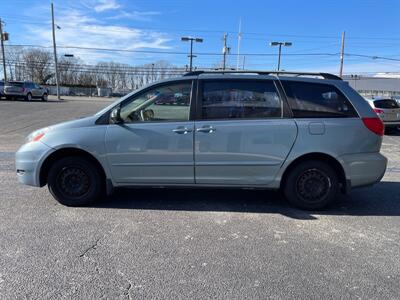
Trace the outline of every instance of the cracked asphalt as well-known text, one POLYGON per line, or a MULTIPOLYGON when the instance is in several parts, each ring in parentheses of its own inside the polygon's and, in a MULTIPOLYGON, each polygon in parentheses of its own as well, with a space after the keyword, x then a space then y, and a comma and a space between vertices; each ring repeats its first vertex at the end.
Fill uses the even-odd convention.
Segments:
POLYGON ((354 299, 399 299, 400 293, 400 134, 393 132, 385 136, 382 151, 389 159, 389 168, 382 182, 373 187, 353 190, 349 195, 339 197, 329 210, 322 212, 306 212, 288 207, 279 193, 248 190, 214 190, 132 189, 120 190, 112 197, 98 202, 94 207, 70 208, 60 205, 51 197, 46 188, 33 188, 18 184, 14 168, 14 153, 23 142, 26 135, 35 129, 96 112, 109 103, 110 99, 92 99, 70 98, 62 102, 22 102, 0 101, 0 299, 135 299, 139 298, 180 299, 197 299, 212 298, 235 299, 273 298, 284 299, 302 298, 307 299, 345 298, 354 299))

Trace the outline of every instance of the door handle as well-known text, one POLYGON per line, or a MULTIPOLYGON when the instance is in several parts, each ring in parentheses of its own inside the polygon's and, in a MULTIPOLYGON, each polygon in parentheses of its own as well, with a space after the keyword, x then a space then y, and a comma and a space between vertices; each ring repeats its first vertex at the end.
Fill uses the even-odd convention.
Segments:
POLYGON ((192 130, 185 127, 178 127, 178 128, 171 130, 175 133, 180 134, 186 134, 190 132, 192 132, 192 130))
POLYGON ((197 128, 196 130, 197 132, 210 133, 212 133, 216 131, 216 128, 212 126, 204 126, 200 128, 197 128))

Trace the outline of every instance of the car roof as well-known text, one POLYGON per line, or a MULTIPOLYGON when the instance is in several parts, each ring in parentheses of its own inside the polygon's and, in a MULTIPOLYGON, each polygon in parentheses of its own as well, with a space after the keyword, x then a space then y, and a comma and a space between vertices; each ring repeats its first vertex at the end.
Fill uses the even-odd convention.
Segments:
POLYGON ((161 83, 166 83, 176 81, 193 80, 197 79, 204 80, 236 79, 251 80, 271 80, 292 81, 309 82, 327 84, 349 84, 346 82, 341 80, 329 79, 325 79, 313 77, 290 76, 280 75, 268 75, 244 74, 240 74, 228 73, 224 74, 218 73, 203 73, 205 74, 189 75, 184 75, 170 78, 161 80, 150 84, 148 86, 161 83))

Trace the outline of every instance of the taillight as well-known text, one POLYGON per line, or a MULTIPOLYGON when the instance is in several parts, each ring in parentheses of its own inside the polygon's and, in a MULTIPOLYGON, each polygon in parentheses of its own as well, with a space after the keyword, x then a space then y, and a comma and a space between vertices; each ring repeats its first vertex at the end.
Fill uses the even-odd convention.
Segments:
POLYGON ((385 112, 383 110, 378 108, 374 108, 374 110, 373 108, 374 112, 378 114, 379 116, 379 114, 383 114, 385 112))
POLYGON ((381 119, 379 118, 362 118, 362 120, 365 126, 371 131, 380 136, 383 136, 384 134, 384 125, 381 119))

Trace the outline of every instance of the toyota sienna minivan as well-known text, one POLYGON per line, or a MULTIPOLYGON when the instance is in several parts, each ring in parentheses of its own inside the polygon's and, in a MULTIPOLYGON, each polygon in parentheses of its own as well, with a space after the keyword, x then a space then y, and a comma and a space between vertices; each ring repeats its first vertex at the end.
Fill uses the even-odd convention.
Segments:
POLYGON ((305 73, 265 71, 194 71, 177 78, 161 81, 131 93, 92 116, 55 125, 35 131, 28 136, 25 143, 16 154, 16 170, 19 181, 28 185, 41 187, 47 184, 53 197, 64 205, 73 206, 87 205, 118 187, 135 186, 162 187, 252 188, 281 190, 290 204, 305 209, 320 209, 333 202, 339 192, 345 193, 356 187, 368 186, 380 181, 386 171, 387 159, 380 154, 384 125, 367 101, 337 76, 325 73, 305 73))

